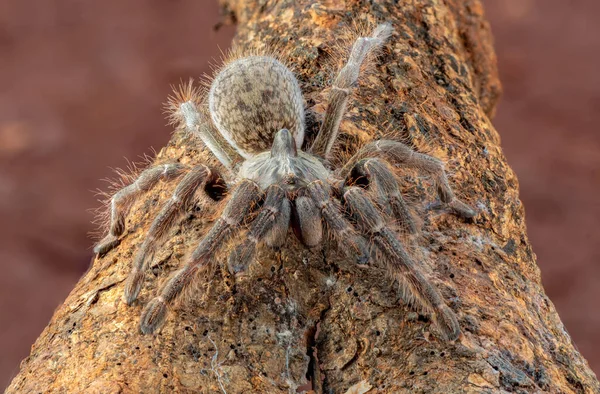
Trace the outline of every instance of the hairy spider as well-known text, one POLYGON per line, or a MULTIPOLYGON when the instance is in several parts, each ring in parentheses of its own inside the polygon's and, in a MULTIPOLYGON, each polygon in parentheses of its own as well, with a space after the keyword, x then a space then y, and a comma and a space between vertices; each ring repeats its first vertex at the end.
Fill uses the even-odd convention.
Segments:
POLYGON ((219 169, 200 164, 190 168, 178 163, 158 165, 144 170, 135 182, 117 192, 111 199, 111 219, 108 235, 96 245, 95 252, 103 254, 116 246, 124 229, 124 220, 132 201, 151 188, 160 180, 181 179, 172 196, 156 217, 134 259, 133 267, 126 281, 124 299, 128 305, 135 301, 142 286, 145 272, 161 238, 182 211, 189 208, 194 192, 207 193, 217 187, 223 188, 227 202, 222 213, 185 263, 162 287, 159 294, 146 305, 141 317, 140 327, 143 333, 153 333, 165 319, 167 308, 198 273, 205 271, 216 252, 230 236, 246 226, 247 237, 230 252, 227 265, 233 274, 245 271, 253 259, 258 243, 276 247, 284 245, 289 227, 306 247, 313 247, 322 243, 324 222, 330 234, 344 243, 361 264, 368 260, 371 248, 375 249, 403 290, 417 305, 431 314, 444 339, 453 340, 459 336, 460 328, 455 315, 388 226, 391 221, 401 222, 410 232, 416 232, 416 227, 400 192, 397 180, 388 163, 421 170, 436 179, 440 199, 458 215, 465 218, 474 217, 475 211, 457 198, 449 185, 442 160, 417 152, 397 141, 379 140, 362 147, 342 168, 330 168, 329 161, 350 93, 358 78, 361 65, 371 53, 383 45, 393 31, 389 24, 381 24, 367 37, 359 37, 354 43, 348 60, 333 82, 323 123, 312 145, 303 151, 305 121, 302 91, 292 72, 272 56, 253 56, 238 58, 224 65, 213 80, 208 95, 208 109, 213 125, 204 119, 202 105, 190 84, 172 99, 173 115, 188 132, 198 135, 222 165, 219 169), (241 164, 235 165, 235 155, 241 156, 241 164))

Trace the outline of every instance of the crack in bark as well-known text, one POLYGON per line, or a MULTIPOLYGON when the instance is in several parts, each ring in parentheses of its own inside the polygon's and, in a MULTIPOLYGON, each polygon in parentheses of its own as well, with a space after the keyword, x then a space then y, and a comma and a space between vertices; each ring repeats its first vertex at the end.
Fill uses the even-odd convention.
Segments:
POLYGON ((306 334, 307 345, 306 346, 306 353, 309 358, 306 374, 306 378, 310 387, 307 387, 308 390, 312 390, 318 393, 323 393, 322 384, 322 377, 319 365, 318 352, 318 348, 316 344, 316 340, 320 329, 320 319, 313 326, 309 328, 306 334))
POLYGON ((320 327, 322 321, 331 307, 328 301, 328 306, 321 311, 319 318, 315 321, 313 325, 309 327, 305 334, 306 342, 306 353, 310 360, 307 367, 306 378, 309 383, 307 385, 297 388, 303 390, 297 392, 304 392, 304 390, 311 390, 318 394, 320 394, 324 392, 323 388, 326 377, 323 371, 321 370, 318 355, 318 348, 317 341, 321 330, 320 327))

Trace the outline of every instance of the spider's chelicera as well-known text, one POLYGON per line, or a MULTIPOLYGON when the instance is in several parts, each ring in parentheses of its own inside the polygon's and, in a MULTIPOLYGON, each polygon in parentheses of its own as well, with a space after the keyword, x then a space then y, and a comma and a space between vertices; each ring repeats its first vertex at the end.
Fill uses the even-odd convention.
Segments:
POLYGON ((291 71, 275 58, 268 56, 243 57, 226 64, 215 77, 207 97, 212 126, 203 118, 197 100, 175 99, 174 115, 188 132, 197 134, 221 163, 222 168, 212 168, 202 164, 190 167, 177 163, 157 165, 144 170, 135 182, 117 192, 111 199, 111 221, 108 235, 96 245, 95 252, 103 254, 115 247, 124 229, 125 215, 135 199, 162 179, 181 178, 172 196, 155 219, 134 259, 133 267, 126 281, 124 298, 128 305, 135 301, 142 286, 145 272, 160 240, 183 209, 188 208, 195 193, 200 191, 215 199, 208 191, 218 187, 225 191, 226 204, 222 213, 185 263, 162 287, 159 294, 146 305, 141 317, 140 327, 143 333, 153 333, 165 319, 167 308, 200 271, 206 270, 217 251, 233 233, 245 227, 247 235, 241 243, 233 247, 228 259, 229 270, 233 273, 245 272, 254 257, 257 245, 283 246, 290 226, 297 238, 308 247, 318 246, 324 238, 324 226, 361 263, 366 262, 374 249, 408 297, 418 306, 431 314, 444 340, 454 340, 461 334, 457 318, 388 225, 391 221, 399 222, 412 234, 417 231, 390 165, 403 166, 423 171, 436 180, 440 197, 458 216, 472 218, 476 212, 457 198, 449 185, 442 161, 428 155, 416 152, 400 142, 380 140, 365 145, 341 168, 329 168, 328 164, 351 90, 358 78, 361 65, 369 54, 383 45, 392 32, 391 25, 383 24, 375 28, 370 37, 359 37, 354 43, 348 60, 333 82, 324 121, 312 145, 304 151, 304 112, 303 97, 298 83, 291 71), (238 154, 241 164, 233 165, 238 154), (214 129, 220 134, 216 139, 214 129))

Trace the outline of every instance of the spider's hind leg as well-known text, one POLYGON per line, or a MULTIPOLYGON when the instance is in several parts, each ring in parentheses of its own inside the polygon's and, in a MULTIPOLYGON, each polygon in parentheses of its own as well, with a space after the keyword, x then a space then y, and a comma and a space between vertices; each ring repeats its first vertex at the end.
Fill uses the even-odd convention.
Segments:
POLYGON ((339 126, 343 117, 350 94, 354 85, 358 79, 361 66, 370 54, 382 46, 389 37, 393 30, 390 24, 385 23, 376 27, 370 37, 359 37, 354 43, 348 60, 346 64, 339 72, 334 81, 329 95, 326 113, 323 123, 317 136, 310 150, 314 154, 328 159, 339 130, 339 126))
POLYGON ((408 146, 400 142, 389 140, 379 140, 368 144, 361 148, 344 166, 341 171, 342 174, 349 173, 355 163, 364 158, 369 157, 381 157, 395 165, 400 165, 424 172, 432 176, 437 184, 438 194, 442 202, 452 209, 455 214, 461 217, 469 219, 477 216, 477 211, 462 201, 456 196, 451 187, 444 166, 444 162, 432 156, 414 151, 408 146))
POLYGON ((160 179, 169 180, 179 177, 184 172, 184 166, 178 163, 172 163, 154 166, 144 170, 134 182, 118 191, 110 200, 110 221, 108 234, 94 246, 94 252, 101 255, 106 253, 115 247, 119 242, 118 238, 123 232, 125 228, 125 218, 133 202, 143 193, 154 187, 160 179))

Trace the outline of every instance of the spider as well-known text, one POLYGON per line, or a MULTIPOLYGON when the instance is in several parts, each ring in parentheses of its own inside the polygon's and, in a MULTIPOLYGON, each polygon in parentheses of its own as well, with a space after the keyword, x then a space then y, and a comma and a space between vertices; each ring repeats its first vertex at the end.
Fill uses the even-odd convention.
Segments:
POLYGON ((154 333, 164 322, 168 307, 199 273, 205 272, 215 254, 228 238, 245 227, 248 235, 228 254, 228 268, 232 274, 243 273, 252 262, 258 245, 263 244, 276 249, 284 244, 290 227, 300 242, 310 249, 322 243, 325 229, 341 242, 358 263, 366 263, 374 248, 389 271, 412 301, 431 315, 443 339, 450 341, 459 338, 460 328, 456 317, 387 224, 396 220, 414 234, 417 230, 391 168, 392 164, 421 170, 436 180, 440 199, 458 216, 471 219, 477 213, 456 197, 450 186, 441 160, 412 150, 402 143, 390 140, 378 140, 362 147, 340 168, 332 168, 333 148, 352 88, 356 84, 361 66, 371 54, 383 45, 393 32, 391 25, 382 23, 374 29, 370 36, 357 38, 352 47, 347 63, 338 73, 332 85, 324 120, 312 145, 303 151, 305 122, 302 92, 294 75, 283 63, 273 57, 256 55, 239 58, 224 65, 213 80, 208 93, 208 111, 213 123, 206 121, 201 104, 191 88, 172 98, 173 115, 187 132, 197 135, 221 163, 217 169, 200 163, 190 168, 178 163, 169 163, 147 168, 132 184, 118 191, 111 199, 111 216, 108 235, 93 248, 96 253, 103 254, 116 246, 124 229, 125 216, 133 201, 160 181, 181 178, 172 196, 153 221, 145 238, 134 258, 134 263, 125 284, 124 299, 129 306, 135 301, 142 287, 145 271, 160 239, 171 226, 181 211, 190 208, 193 195, 200 192, 215 200, 210 191, 220 187, 227 201, 221 214, 181 268, 175 272, 143 310, 140 321, 142 334, 154 333), (241 164, 234 165, 235 155, 241 156, 241 164))

